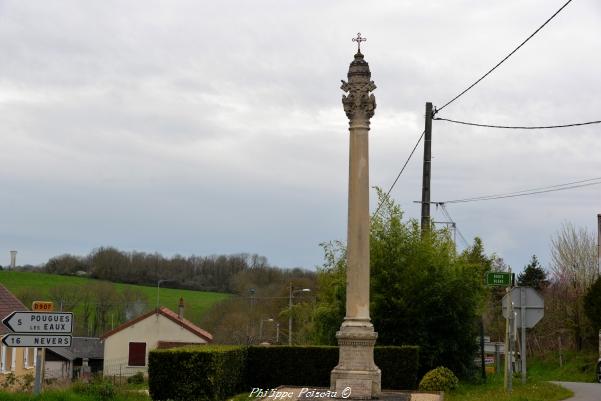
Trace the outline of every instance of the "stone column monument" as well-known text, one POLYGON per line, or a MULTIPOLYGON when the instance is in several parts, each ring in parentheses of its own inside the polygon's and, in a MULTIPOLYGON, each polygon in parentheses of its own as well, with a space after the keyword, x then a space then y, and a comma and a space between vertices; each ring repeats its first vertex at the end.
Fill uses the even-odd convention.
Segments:
POLYGON ((376 88, 371 76, 368 64, 360 50, 360 42, 367 40, 359 35, 352 40, 358 42, 358 51, 350 65, 348 73, 348 82, 342 81, 341 89, 349 94, 342 97, 344 110, 349 120, 350 143, 349 170, 348 227, 346 285, 346 315, 340 329, 336 335, 339 346, 339 363, 331 373, 331 388, 341 397, 346 388, 350 389, 352 399, 370 399, 379 395, 381 390, 381 370, 374 364, 373 350, 377 336, 370 319, 369 303, 370 277, 369 238, 370 234, 368 136, 370 121, 376 107, 375 96, 369 93, 376 88))

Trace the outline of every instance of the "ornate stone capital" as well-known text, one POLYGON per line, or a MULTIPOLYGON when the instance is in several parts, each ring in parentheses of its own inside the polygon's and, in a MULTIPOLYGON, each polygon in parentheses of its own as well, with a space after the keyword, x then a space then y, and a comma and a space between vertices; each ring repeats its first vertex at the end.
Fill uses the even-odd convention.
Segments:
POLYGON ((353 62, 351 62, 348 73, 348 82, 342 80, 341 89, 349 95, 342 95, 342 101, 345 113, 350 120, 369 120, 374 114, 376 106, 375 96, 369 93, 376 89, 375 83, 370 80, 371 75, 368 64, 364 59, 362 53, 357 53, 353 62))

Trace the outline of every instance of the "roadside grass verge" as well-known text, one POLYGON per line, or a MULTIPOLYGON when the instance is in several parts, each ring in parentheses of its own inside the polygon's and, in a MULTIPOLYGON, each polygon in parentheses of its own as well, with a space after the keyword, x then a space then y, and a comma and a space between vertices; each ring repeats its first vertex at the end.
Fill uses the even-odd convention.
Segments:
POLYGON ((588 350, 579 352, 571 351, 563 352, 563 367, 559 363, 559 352, 548 352, 543 355, 532 357, 528 362, 528 377, 540 381, 561 381, 584 382, 595 382, 595 369, 598 358, 598 354, 596 350, 588 350))
POLYGON ((486 384, 478 384, 460 383, 458 387, 454 390, 445 394, 445 401, 556 401, 563 400, 573 395, 572 392, 560 386, 550 383, 531 379, 528 383, 522 385, 519 378, 514 379, 513 384, 513 390, 511 394, 506 393, 503 387, 503 375, 488 375, 486 384))

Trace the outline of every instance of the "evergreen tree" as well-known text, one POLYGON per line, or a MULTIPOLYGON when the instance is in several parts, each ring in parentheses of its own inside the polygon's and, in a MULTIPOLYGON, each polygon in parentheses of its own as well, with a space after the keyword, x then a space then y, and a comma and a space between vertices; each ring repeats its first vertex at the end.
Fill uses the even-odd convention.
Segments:
POLYGON ((534 288, 538 290, 542 290, 548 286, 549 282, 547 279, 547 272, 541 267, 536 255, 533 255, 529 264, 525 266, 524 271, 518 275, 518 286, 525 286, 534 288))
MULTIPOLYGON (((490 270, 492 261, 483 254, 482 242, 478 240, 464 252, 458 255, 448 230, 435 230, 423 237, 417 220, 403 221, 401 209, 388 199, 381 208, 379 215, 372 218, 370 246, 371 288, 371 318, 378 335, 378 345, 420 345, 420 367, 423 372, 442 364, 463 377, 470 373, 477 345, 475 339, 478 334, 475 330, 481 314, 486 292, 483 282, 485 272, 490 270)), ((345 288, 345 249, 343 244, 337 243, 326 246, 326 262, 319 273, 319 285, 318 303, 315 314, 314 341, 323 344, 335 344, 335 333, 339 328, 344 316, 345 288)))

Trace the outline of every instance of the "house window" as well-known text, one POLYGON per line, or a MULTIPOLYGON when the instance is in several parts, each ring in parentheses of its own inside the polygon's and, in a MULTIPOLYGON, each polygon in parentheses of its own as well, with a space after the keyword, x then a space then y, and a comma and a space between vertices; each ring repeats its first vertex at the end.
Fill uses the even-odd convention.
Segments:
POLYGON ((138 342, 129 342, 129 349, 128 366, 146 366, 146 343, 138 342))

